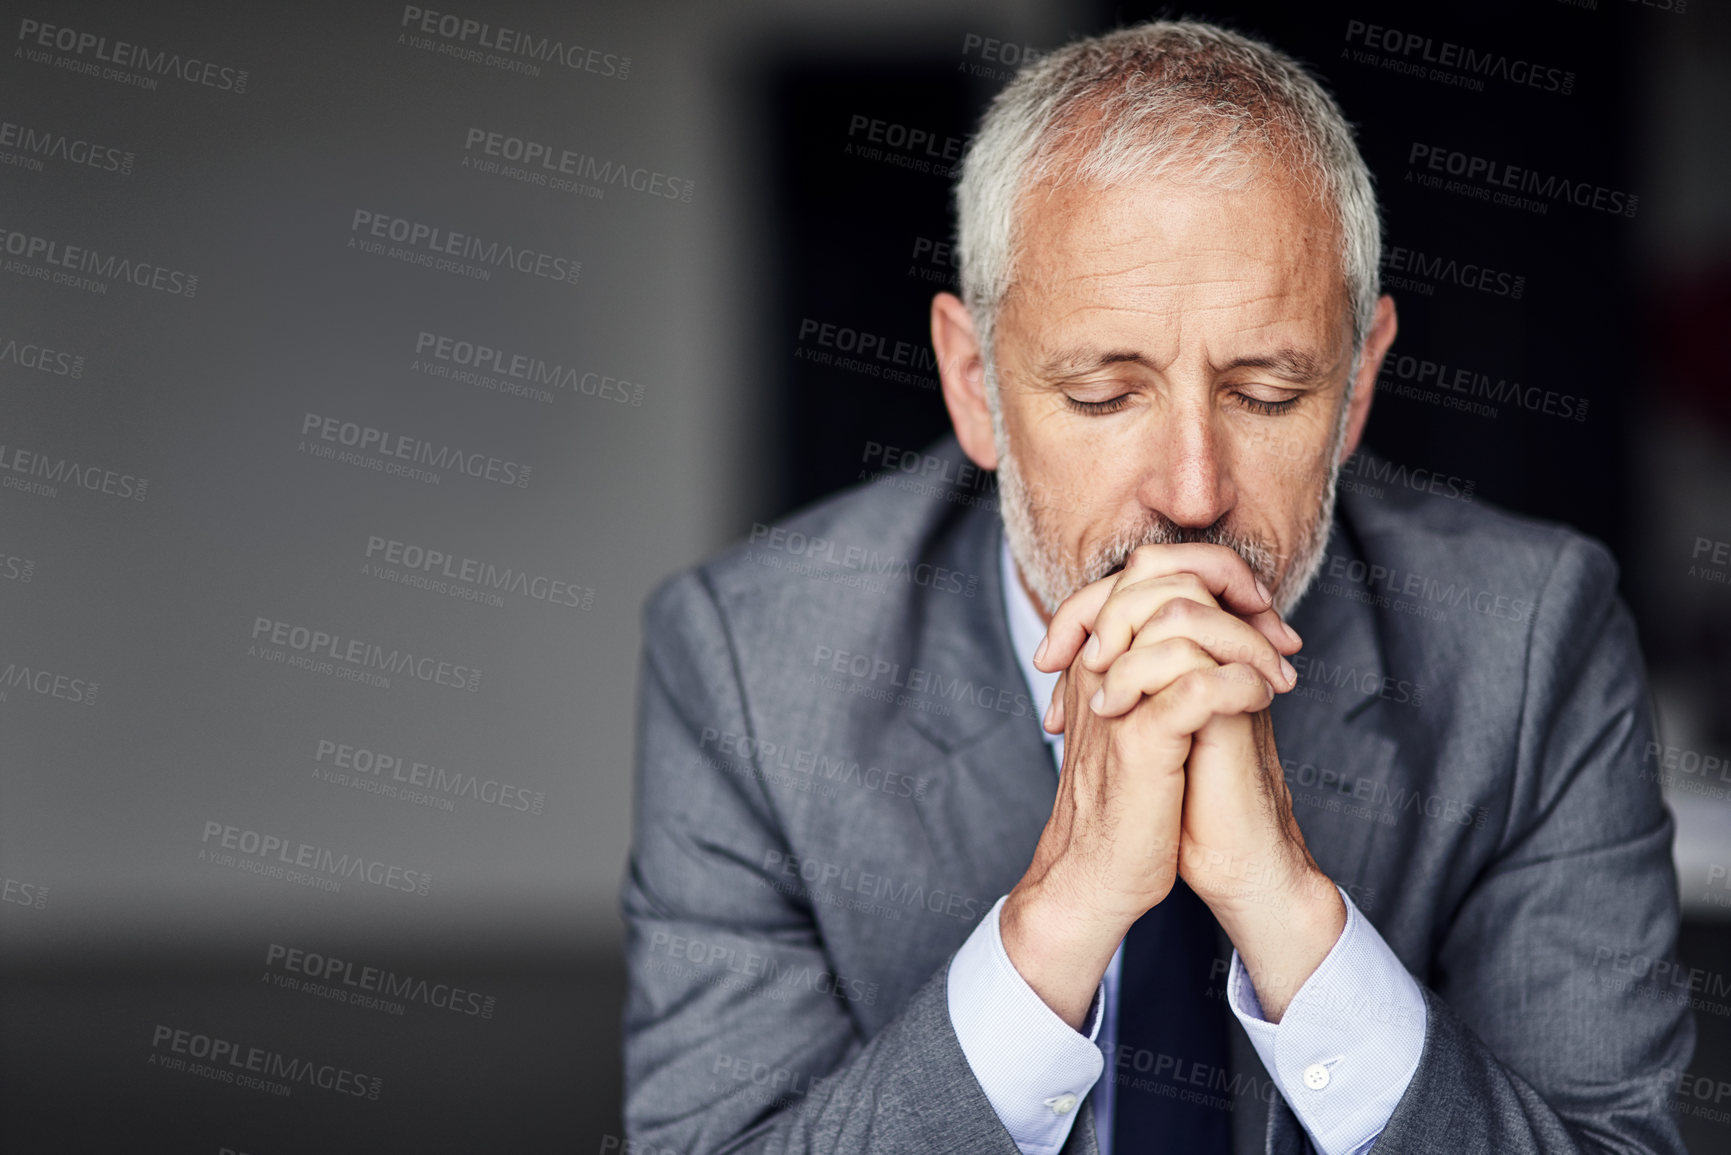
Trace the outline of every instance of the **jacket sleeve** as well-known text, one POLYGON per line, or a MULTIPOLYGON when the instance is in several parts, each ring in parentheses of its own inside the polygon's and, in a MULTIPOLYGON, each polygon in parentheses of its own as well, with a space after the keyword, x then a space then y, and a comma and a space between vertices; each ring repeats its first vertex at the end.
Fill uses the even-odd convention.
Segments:
MULTIPOLYGON (((1653 774, 1643 772, 1653 729, 1633 619, 1615 594, 1616 566, 1601 545, 1570 535, 1533 610, 1509 815, 1496 855, 1444 919, 1425 998, 1427 1027, 1419 1068, 1374 1147, 1375 1155, 1436 1151, 1442 1136, 1450 1153, 1496 1155, 1633 1152, 1683 1155, 1684 1148, 1667 1104, 1696 1041, 1687 988, 1633 977, 1629 961, 1673 959, 1679 922, 1677 882, 1672 857, 1673 822, 1653 774)), ((1295 1127, 1287 1110, 1281 1123, 1270 1122, 1271 1151, 1285 1150, 1295 1127)))
POLYGON ((777 890, 763 864, 767 852, 786 849, 777 816, 749 761, 721 753, 722 735, 731 749, 752 731, 725 619, 700 573, 685 573, 663 586, 648 605, 639 704, 633 842, 622 892, 629 984, 624 1020, 626 1150, 685 1155, 916 1152, 1019 1155, 973 1075, 953 1030, 946 1003, 948 961, 929 976, 885 1026, 865 1038, 856 1012, 882 995, 875 984, 835 970, 807 905, 777 890))

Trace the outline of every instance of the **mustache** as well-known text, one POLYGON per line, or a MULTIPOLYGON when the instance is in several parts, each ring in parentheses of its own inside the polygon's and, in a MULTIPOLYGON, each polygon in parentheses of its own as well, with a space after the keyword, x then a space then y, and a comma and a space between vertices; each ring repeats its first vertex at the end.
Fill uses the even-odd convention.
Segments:
POLYGON ((1280 554, 1265 539, 1253 534, 1240 534, 1227 526, 1225 516, 1205 527, 1185 527, 1156 512, 1151 512, 1150 520, 1137 530, 1116 534, 1099 548, 1100 554, 1088 568, 1090 582, 1121 572, 1128 563, 1130 555, 1142 545, 1191 544, 1221 545, 1233 550, 1263 583, 1272 585, 1280 554))

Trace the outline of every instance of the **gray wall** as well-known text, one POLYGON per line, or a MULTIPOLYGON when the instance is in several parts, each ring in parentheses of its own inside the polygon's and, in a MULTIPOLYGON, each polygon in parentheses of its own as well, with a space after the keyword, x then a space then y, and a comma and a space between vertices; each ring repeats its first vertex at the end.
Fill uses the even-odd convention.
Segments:
POLYGON ((640 605, 655 583, 765 515, 766 391, 750 356, 764 282, 763 181, 740 72, 772 41, 836 46, 1026 28, 1015 7, 925 3, 783 10, 774 5, 475 3, 456 16, 563 42, 570 64, 533 60, 390 3, 301 5, 5 3, 0 96, 0 799, 1 1147, 91 1146, 113 1135, 204 1150, 380 1150, 375 1132, 435 1149, 490 1145, 595 1144, 617 1113, 617 889, 627 843, 640 605), (286 1101, 157 1064, 181 1053, 163 1028, 302 1057, 383 1080, 377 1101, 299 1088, 286 1101), (396 1011, 306 990, 310 954, 430 983, 396 1011), (119 1107, 94 1117, 76 1089, 96 1078, 119 1107), (459 1086, 516 1106, 477 1115, 450 1094, 459 1086), (459 341, 503 351, 468 378, 459 341), (485 1013, 434 1005, 469 990, 485 1013), (548 147, 525 165, 517 141, 548 147))

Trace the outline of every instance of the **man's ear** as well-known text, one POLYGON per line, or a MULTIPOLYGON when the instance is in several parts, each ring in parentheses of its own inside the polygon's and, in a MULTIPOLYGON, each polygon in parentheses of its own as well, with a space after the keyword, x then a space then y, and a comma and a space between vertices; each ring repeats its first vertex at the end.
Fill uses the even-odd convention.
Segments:
POLYGON ((1342 443, 1340 461, 1346 460, 1357 448, 1368 418, 1381 365, 1397 334, 1398 321, 1393 298, 1385 294, 1378 300, 1371 328, 1366 337, 1358 374, 1355 380, 1345 436, 1342 443))
POLYGON ((985 392, 983 359, 976 331, 969 311, 958 297, 947 292, 934 295, 931 310, 931 332, 945 403, 961 447, 970 459, 983 470, 995 470, 998 464, 990 412, 985 392))

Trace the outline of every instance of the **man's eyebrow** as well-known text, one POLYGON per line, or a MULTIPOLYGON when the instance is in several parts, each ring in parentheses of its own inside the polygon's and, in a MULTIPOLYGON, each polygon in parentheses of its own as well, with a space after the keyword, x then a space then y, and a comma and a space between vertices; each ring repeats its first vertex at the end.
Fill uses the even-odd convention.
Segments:
MULTIPOLYGON (((1213 368, 1221 373, 1236 369, 1264 369, 1283 379, 1302 384, 1322 381, 1330 375, 1333 366, 1317 355, 1294 347, 1286 346, 1261 354, 1238 357, 1213 368)), ((1090 348, 1078 348, 1057 352, 1042 359, 1036 367, 1037 376, 1048 379, 1069 377, 1117 364, 1133 364, 1156 370, 1160 368, 1150 358, 1132 349, 1099 350, 1090 348)))
POLYGON ((1283 347, 1269 353, 1236 358, 1216 368, 1220 373, 1241 368, 1264 369, 1283 379, 1300 384, 1322 381, 1328 377, 1333 366, 1314 354, 1291 347, 1283 347))
POLYGON ((1036 368, 1036 373, 1043 378, 1060 378, 1077 375, 1114 364, 1137 364, 1150 369, 1158 368, 1150 359, 1135 350, 1125 349, 1102 351, 1092 348, 1081 347, 1056 352, 1041 359, 1036 368))

